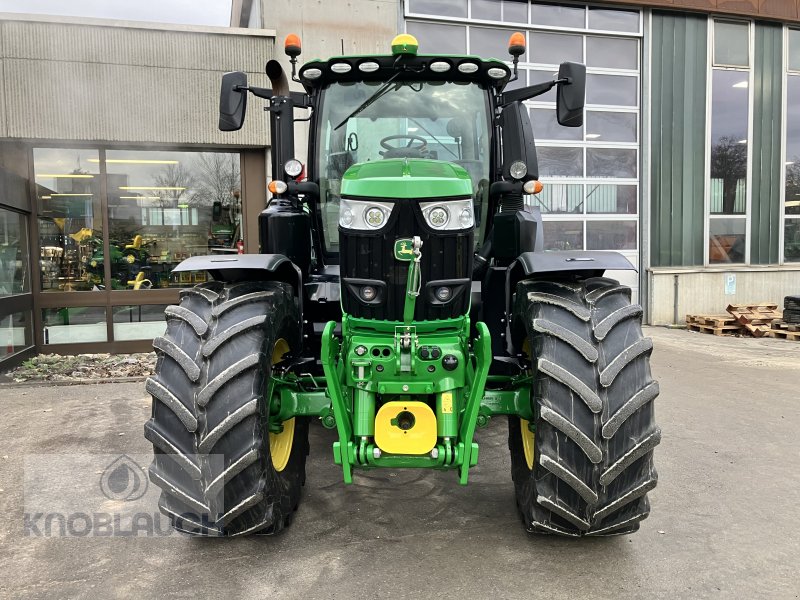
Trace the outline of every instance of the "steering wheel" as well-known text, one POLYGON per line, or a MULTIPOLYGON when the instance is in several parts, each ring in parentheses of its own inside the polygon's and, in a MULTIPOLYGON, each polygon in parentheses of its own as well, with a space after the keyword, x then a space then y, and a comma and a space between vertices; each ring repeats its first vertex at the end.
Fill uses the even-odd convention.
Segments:
POLYGON ((427 147, 427 141, 423 138, 419 136, 407 134, 403 134, 397 135, 388 136, 380 140, 380 144, 385 150, 389 151, 401 149, 390 145, 387 143, 394 140, 409 140, 405 147, 407 149, 419 152, 425 151, 427 147), (419 141, 419 145, 412 145, 414 141, 419 141))

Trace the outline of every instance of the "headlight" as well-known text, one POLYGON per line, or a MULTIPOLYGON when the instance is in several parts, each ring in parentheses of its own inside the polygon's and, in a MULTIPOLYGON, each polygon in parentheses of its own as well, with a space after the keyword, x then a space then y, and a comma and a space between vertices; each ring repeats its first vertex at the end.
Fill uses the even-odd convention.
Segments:
POLYGON ((523 178, 527 173, 527 165, 522 161, 514 161, 510 166, 509 170, 511 177, 518 180, 523 178))
POLYGON ((339 225, 345 229, 364 230, 376 230, 382 228, 388 221, 394 207, 394 203, 384 202, 373 202, 343 198, 340 200, 339 213, 339 225))
POLYGON ((295 159, 290 159, 285 163, 284 168, 285 173, 291 177, 295 177, 299 176, 302 172, 303 166, 301 162, 295 159))
POLYGON ((419 204, 426 222, 431 229, 442 230, 457 230, 468 229, 474 227, 474 218, 471 198, 462 200, 441 202, 424 202, 419 204))

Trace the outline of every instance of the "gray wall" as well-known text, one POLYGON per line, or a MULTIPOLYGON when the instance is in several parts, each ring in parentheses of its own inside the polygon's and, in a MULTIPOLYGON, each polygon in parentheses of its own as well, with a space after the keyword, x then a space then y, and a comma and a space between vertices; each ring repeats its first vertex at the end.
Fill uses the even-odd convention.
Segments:
POLYGON ((77 140, 132 143, 264 147, 268 145, 266 117, 254 106, 244 128, 235 134, 218 132, 217 121, 220 77, 225 71, 244 70, 254 85, 267 85, 263 67, 273 54, 274 32, 267 30, 255 30, 170 26, 87 20, 80 23, 61 18, 0 15, 0 138, 56 140, 77 140))

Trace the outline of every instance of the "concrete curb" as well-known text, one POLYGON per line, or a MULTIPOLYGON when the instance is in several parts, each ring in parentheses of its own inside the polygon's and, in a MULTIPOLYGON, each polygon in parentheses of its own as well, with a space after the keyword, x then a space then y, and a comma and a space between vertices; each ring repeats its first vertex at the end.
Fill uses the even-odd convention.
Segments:
POLYGON ((0 389, 8 388, 27 387, 67 386, 99 384, 128 383, 138 383, 146 381, 146 377, 142 376, 140 377, 125 377, 117 378, 95 379, 54 380, 34 380, 22 382, 0 382, 0 389))

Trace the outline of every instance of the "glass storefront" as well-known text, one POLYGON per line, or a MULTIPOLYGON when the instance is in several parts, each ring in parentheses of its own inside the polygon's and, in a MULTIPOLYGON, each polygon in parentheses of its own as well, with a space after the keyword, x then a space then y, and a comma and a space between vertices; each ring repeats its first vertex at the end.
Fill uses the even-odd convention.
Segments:
POLYGON ((34 150, 34 173, 38 206, 39 254, 42 291, 88 291, 101 289, 104 284, 102 260, 98 261, 103 251, 103 223, 101 205, 101 185, 98 150, 45 148, 34 150))
POLYGON ((62 291, 143 290, 185 286, 204 281, 203 273, 169 274, 180 261, 192 256, 216 253, 236 253, 238 240, 242 240, 240 156, 234 153, 36 148, 34 154, 41 282, 42 291, 62 291), (104 232, 104 217, 107 217, 107 241, 104 232))
POLYGON ((30 292, 28 261, 27 218, 24 214, 0 207, 0 297, 30 292))
POLYGON ((785 262, 800 263, 800 30, 788 29, 788 56, 786 81, 787 93, 786 111, 785 186, 783 248, 785 262))
POLYGON ((43 340, 45 345, 68 344, 96 342, 108 342, 106 307, 95 306, 97 307, 70 307, 48 308, 42 310, 43 340))
POLYGON ((28 348, 33 345, 32 337, 31 314, 29 311, 24 311, 0 316, 0 361, 24 349, 28 348))
POLYGON ((16 143, 0 142, 0 366, 9 358, 31 348, 33 344, 31 271, 28 229, 30 224, 29 210, 30 204, 26 155, 24 147, 16 143))

